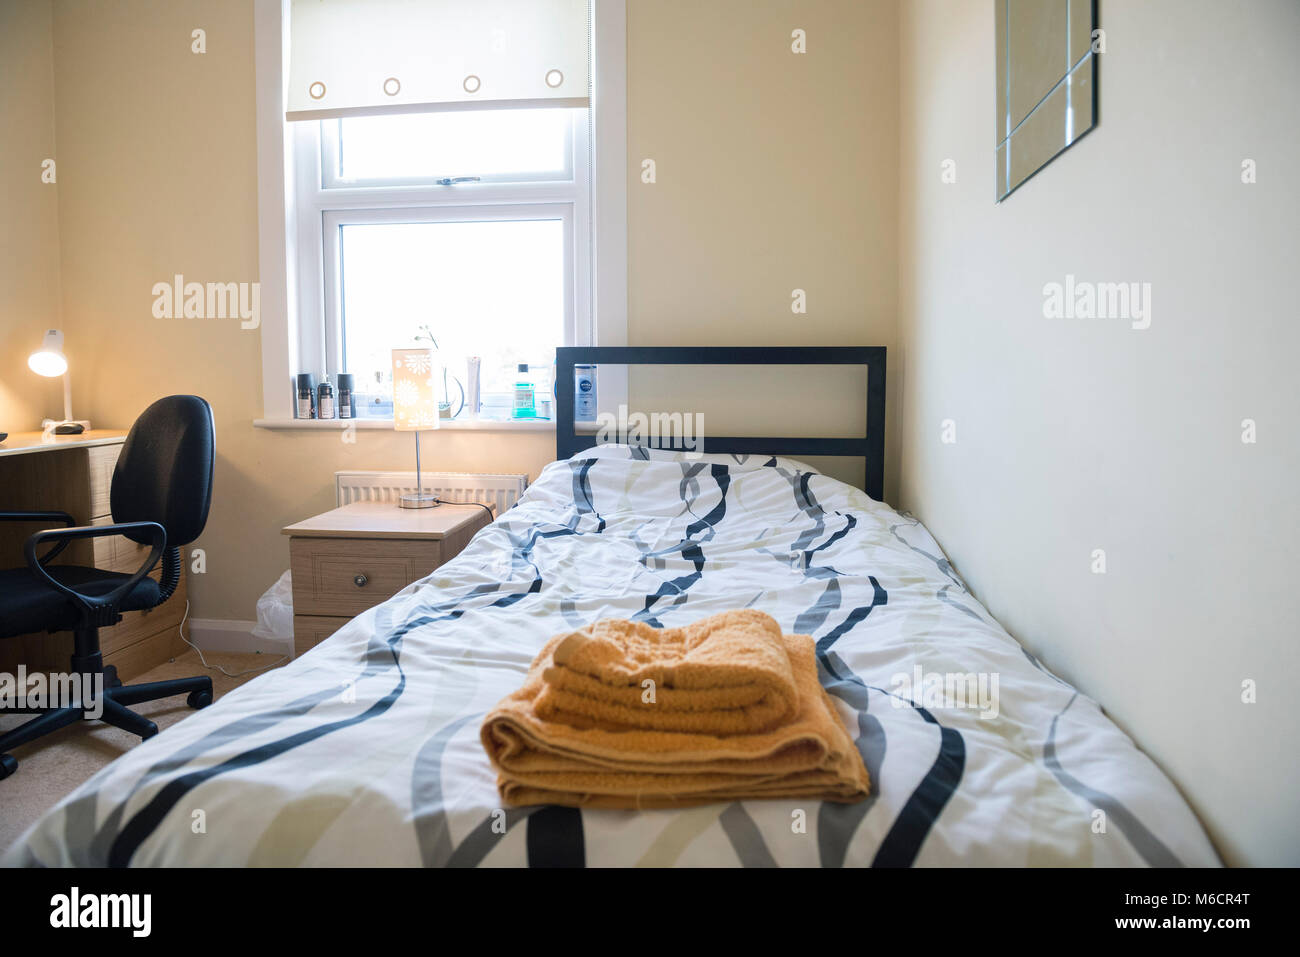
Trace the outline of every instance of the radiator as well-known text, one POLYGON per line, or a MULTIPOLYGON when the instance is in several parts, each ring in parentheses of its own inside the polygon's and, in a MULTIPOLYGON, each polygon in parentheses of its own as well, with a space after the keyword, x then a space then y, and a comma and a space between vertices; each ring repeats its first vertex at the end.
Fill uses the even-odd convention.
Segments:
MULTIPOLYGON (((498 517, 516 503, 527 487, 527 476, 520 474, 485 474, 424 471, 420 474, 424 490, 450 502, 477 502, 493 506, 498 517)), ((336 475, 336 502, 339 507, 354 502, 397 502, 400 495, 415 493, 416 472, 412 471, 338 471, 336 475)))

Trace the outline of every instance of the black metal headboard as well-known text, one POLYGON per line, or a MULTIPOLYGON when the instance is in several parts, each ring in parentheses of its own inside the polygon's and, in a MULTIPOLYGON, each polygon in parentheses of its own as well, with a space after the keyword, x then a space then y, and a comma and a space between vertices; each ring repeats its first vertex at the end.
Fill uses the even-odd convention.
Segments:
MULTIPOLYGON (((556 350, 556 438, 558 459, 568 458, 599 443, 594 433, 578 434, 575 429, 574 368, 576 364, 647 365, 861 365, 867 368, 867 397, 866 436, 859 438, 761 437, 704 436, 693 450, 711 453, 797 455, 862 456, 865 462, 864 490, 874 499, 883 500, 886 347, 800 347, 563 347, 556 350)), ((679 436, 665 441, 645 441, 646 446, 680 451, 686 449, 679 436)))

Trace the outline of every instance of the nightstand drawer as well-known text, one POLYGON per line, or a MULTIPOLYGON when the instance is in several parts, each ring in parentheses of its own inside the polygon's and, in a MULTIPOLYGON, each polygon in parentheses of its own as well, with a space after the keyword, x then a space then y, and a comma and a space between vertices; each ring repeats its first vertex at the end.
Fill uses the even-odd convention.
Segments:
POLYGON ((293 537, 290 543, 294 614, 301 615, 352 617, 384 601, 409 584, 430 573, 441 564, 442 543, 438 541, 293 537))
POLYGON ((358 502, 345 505, 284 528, 283 533, 289 536, 293 589, 294 635, 295 654, 301 654, 318 644, 357 615, 387 599, 455 557, 466 547, 472 537, 493 518, 483 506, 445 505, 430 509, 402 509, 390 503, 358 502))
POLYGON ((327 617, 295 615, 293 620, 294 636, 294 657, 300 656, 332 635, 346 624, 350 619, 338 617, 327 617))

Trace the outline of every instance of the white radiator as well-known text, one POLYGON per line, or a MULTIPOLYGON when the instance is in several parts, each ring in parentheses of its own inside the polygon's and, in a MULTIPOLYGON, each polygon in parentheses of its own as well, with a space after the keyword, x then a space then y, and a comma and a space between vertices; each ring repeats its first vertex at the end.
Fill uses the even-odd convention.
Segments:
MULTIPOLYGON (((420 478, 425 491, 451 502, 477 502, 493 506, 495 515, 499 516, 516 503, 527 487, 527 476, 520 474, 485 474, 423 471, 420 478)), ((340 471, 336 474, 336 502, 339 507, 354 502, 396 502, 401 494, 415 494, 416 473, 412 471, 340 471)))

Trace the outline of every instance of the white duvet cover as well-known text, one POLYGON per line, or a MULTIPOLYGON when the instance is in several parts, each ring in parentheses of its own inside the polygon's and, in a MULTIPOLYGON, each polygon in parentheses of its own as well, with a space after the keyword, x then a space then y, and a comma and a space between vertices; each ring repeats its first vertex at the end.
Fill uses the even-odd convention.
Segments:
POLYGON ((550 465, 516 506, 482 531, 457 559, 356 620, 299 660, 259 677, 124 755, 56 806, 6 856, 10 865, 682 865, 686 866, 1213 865, 1219 862, 1198 821, 1169 780, 1093 702, 1039 665, 970 595, 924 527, 857 490, 784 459, 678 456, 607 447, 550 465), (760 608, 790 630, 815 637, 821 676, 870 769, 874 794, 859 804, 756 800, 656 812, 502 807, 477 732, 484 712, 521 682, 531 659, 550 635, 606 616, 636 618, 668 627, 739 606, 760 608))

